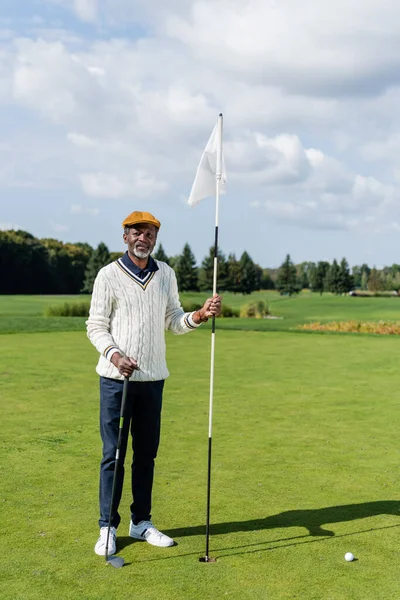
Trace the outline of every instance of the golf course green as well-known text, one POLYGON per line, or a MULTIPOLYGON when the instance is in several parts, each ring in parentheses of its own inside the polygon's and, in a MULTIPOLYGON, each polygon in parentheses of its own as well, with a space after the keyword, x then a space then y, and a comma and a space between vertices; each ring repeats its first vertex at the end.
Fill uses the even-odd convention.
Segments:
MULTIPOLYGON (((3 548, 0 557, 0 596, 2 600, 132 600, 221 600, 295 599, 310 600, 399 600, 400 592, 398 573, 400 520, 399 471, 400 458, 399 337, 362 334, 314 333, 297 329, 298 324, 339 320, 400 321, 400 298, 358 298, 307 294, 291 297, 259 292, 250 298, 228 293, 223 301, 233 307, 263 299, 276 319, 217 319, 213 428, 210 555, 218 560, 212 564, 199 563, 205 548, 210 341, 210 325, 184 336, 167 335, 167 359, 171 375, 165 387, 161 444, 156 465, 153 517, 156 527, 175 538, 177 545, 163 550, 128 538, 130 486, 125 486, 120 512, 123 517, 118 533, 117 551, 126 560, 123 569, 113 569, 92 551, 98 535, 98 475, 101 447, 99 432, 97 354, 85 335, 84 317, 44 317, 45 307, 74 298, 35 296, 0 296, 1 408, 0 499, 3 548), (345 562, 344 553, 353 552, 356 561, 345 562)), ((194 301, 199 295, 187 294, 184 299, 194 301)))

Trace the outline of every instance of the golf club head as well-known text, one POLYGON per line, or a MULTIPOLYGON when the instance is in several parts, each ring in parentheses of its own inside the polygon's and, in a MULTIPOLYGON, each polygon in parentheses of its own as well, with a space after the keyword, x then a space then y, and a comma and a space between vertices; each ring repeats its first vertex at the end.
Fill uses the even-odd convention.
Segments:
POLYGON ((120 568, 123 567, 124 563, 124 561, 123 557, 115 556, 109 556, 106 561, 106 564, 109 564, 116 568, 120 568))

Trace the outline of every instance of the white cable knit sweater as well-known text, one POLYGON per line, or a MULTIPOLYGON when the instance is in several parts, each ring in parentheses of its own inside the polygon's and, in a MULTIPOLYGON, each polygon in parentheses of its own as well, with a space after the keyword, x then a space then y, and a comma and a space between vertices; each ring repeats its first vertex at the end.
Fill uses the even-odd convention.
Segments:
POLYGON ((166 363, 165 329, 169 329, 178 334, 184 334, 198 327, 192 317, 193 313, 185 313, 181 307, 175 273, 165 262, 157 261, 158 270, 149 274, 142 280, 126 269, 118 260, 100 270, 95 280, 89 316, 86 322, 88 338, 100 353, 96 371, 101 376, 116 379, 123 379, 117 368, 109 361, 116 351, 128 357, 136 359, 140 370, 135 370, 130 379, 134 381, 154 381, 167 378, 169 374, 166 363))

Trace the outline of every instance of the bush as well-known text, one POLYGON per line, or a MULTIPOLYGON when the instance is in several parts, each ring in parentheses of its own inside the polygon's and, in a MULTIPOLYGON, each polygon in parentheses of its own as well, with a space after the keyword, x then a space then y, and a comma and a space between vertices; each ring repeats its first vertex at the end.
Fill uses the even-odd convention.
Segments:
POLYGON ((202 306, 202 304, 198 304, 200 303, 185 301, 187 302, 182 302, 182 307, 185 312, 193 312, 199 310, 202 306))
POLYGON ((396 290, 379 292, 373 292, 354 290, 350 292, 349 291, 349 296, 358 297, 374 298, 377 297, 383 298, 400 297, 400 296, 396 290))
POLYGON ((266 316, 270 314, 269 308, 267 304, 262 300, 259 300, 257 304, 257 311, 260 318, 264 318, 266 316))
POLYGON ((45 309, 45 317, 87 317, 89 313, 90 303, 89 301, 83 301, 79 303, 70 303, 66 302, 62 304, 50 306, 45 309))
MULTIPOLYGON (((90 301, 75 303, 67 303, 47 307, 45 311, 45 317, 87 317, 89 313, 90 301)), ((239 317, 239 310, 223 304, 222 309, 221 317, 229 318, 230 317, 239 317)), ((199 310, 203 306, 193 302, 182 303, 183 310, 186 312, 193 312, 199 310)))
POLYGON ((254 303, 251 303, 241 306, 240 311, 240 317, 245 318, 255 318, 257 315, 257 308, 255 304, 254 303))
POLYGON ((235 318, 239 317, 240 313, 239 309, 233 308, 227 305, 222 304, 222 311, 220 316, 224 318, 235 318))
POLYGON ((240 312, 240 317, 245 318, 263 318, 267 315, 270 314, 268 306, 264 301, 261 300, 256 303, 250 303, 245 305, 241 307, 240 312))

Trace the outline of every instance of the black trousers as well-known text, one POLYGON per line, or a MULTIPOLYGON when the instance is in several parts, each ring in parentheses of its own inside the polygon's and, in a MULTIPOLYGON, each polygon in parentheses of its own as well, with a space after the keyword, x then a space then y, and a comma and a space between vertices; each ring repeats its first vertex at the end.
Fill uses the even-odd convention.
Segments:
MULTIPOLYGON (((131 518, 136 523, 142 520, 150 520, 153 481, 154 475, 154 464, 158 449, 160 436, 161 415, 164 380, 148 382, 130 382, 126 404, 122 443, 120 453, 112 520, 111 525, 117 528, 121 520, 118 510, 122 493, 125 469, 124 465, 129 434, 129 428, 131 432, 133 456, 131 471, 131 483, 132 491, 131 518)), ((100 470, 100 516, 99 523, 100 527, 108 526, 109 512, 115 464, 123 386, 123 381, 100 377, 100 431, 103 444, 103 453, 100 470)))

